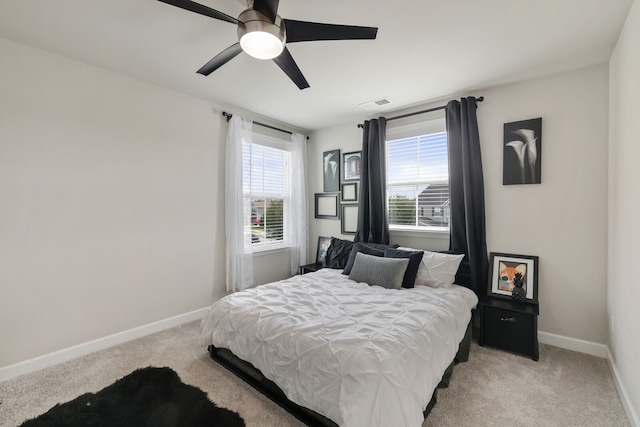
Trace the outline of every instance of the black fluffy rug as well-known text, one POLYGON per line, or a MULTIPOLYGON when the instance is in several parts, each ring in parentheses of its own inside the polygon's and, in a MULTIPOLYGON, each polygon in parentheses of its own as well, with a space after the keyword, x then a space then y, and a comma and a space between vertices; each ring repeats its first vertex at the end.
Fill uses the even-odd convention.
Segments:
POLYGON ((221 426, 228 427, 245 426, 244 420, 235 412, 219 407, 208 399, 206 393, 196 387, 184 384, 175 372, 169 368, 146 367, 135 371, 96 393, 86 393, 69 402, 57 405, 41 416, 23 423, 22 427, 60 426, 149 427, 178 427, 221 426))

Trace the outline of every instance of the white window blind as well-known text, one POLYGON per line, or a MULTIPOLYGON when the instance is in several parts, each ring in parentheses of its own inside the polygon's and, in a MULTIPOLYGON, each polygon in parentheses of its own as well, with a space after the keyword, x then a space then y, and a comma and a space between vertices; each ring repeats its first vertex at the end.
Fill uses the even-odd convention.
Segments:
POLYGON ((250 206, 250 217, 251 237, 253 250, 268 249, 276 245, 281 245, 288 242, 288 238, 284 220, 285 208, 291 195, 290 172, 291 153, 283 148, 283 142, 266 136, 254 133, 254 143, 243 145, 243 196, 245 200, 245 206, 250 206))
POLYGON ((444 120, 434 120, 422 126, 414 126, 388 131, 387 136, 387 188, 389 224, 391 229, 413 228, 448 231, 450 214, 447 136, 444 130, 444 120))

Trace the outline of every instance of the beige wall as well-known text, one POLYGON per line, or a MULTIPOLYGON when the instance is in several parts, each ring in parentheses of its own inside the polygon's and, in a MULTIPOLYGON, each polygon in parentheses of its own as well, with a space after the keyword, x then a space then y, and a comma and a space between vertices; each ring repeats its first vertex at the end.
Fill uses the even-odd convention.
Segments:
POLYGON ((609 162, 609 202, 608 307, 610 334, 609 345, 614 360, 625 386, 628 400, 633 407, 630 412, 635 425, 640 425, 640 372, 637 362, 640 351, 640 311, 637 304, 640 299, 640 285, 635 273, 640 253, 640 191, 638 187, 640 180, 640 170, 637 163, 640 158, 640 110, 638 103, 640 96, 640 14, 640 4, 636 1, 633 5, 610 61, 610 139, 609 162))
MULTIPOLYGON (((209 103, 0 38, 0 204, 0 368, 38 356, 206 307, 225 293, 224 180, 224 143, 227 124, 209 103)), ((258 257, 255 268, 256 284, 289 276, 289 252, 285 251, 258 257)))
MULTIPOLYGON (((606 63, 594 67, 521 83, 501 86, 480 91, 476 95, 484 95, 486 100, 479 105, 478 116, 483 158, 489 251, 540 256, 539 288, 540 300, 539 330, 598 343, 606 343, 606 237, 608 77, 606 63), (503 123, 542 116, 542 185, 502 186, 503 123)), ((353 123, 314 133, 309 151, 310 176, 312 180, 311 193, 322 190, 321 152, 338 148, 346 151, 359 150, 363 132, 353 123)), ((448 247, 448 239, 391 234, 391 242, 428 249, 444 249, 448 247)), ((331 220, 311 220, 310 242, 317 242, 317 235, 340 235, 340 222, 331 220)), ((311 245, 311 256, 315 256, 315 246, 311 245)))
POLYGON ((287 248, 273 252, 261 253, 254 253, 253 258, 254 286, 255 286, 280 280, 291 277, 290 252, 287 248))
POLYGON ((606 63, 598 66, 517 84, 508 85, 482 91, 486 99, 478 109, 485 183, 488 251, 540 256, 539 285, 540 306, 539 330, 602 344, 607 342, 606 315, 606 256, 608 100, 608 77, 606 63), (502 185, 503 123, 542 116, 542 185, 502 185))
POLYGON ((0 334, 3 343, 0 352, 0 367, 155 321, 205 307, 224 292, 224 242, 223 207, 215 201, 222 196, 223 146, 218 142, 222 120, 207 103, 55 55, 0 39, 0 94, 0 198, 2 205, 0 216, 0 334))
POLYGON ((309 260, 313 262, 316 258, 318 236, 324 236, 329 237, 333 236, 349 240, 353 239, 353 235, 342 235, 340 221, 331 219, 315 219, 314 193, 323 193, 323 179, 322 152, 340 148, 344 152, 359 151, 361 147, 362 130, 357 128, 356 122, 338 127, 325 129, 312 133, 307 146, 308 166, 308 176, 309 212, 310 216, 309 225, 309 260))

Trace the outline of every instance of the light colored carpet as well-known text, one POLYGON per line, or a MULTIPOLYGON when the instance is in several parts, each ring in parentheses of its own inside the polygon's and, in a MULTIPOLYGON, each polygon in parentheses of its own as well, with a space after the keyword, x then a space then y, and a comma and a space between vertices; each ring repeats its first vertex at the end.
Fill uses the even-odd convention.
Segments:
MULTIPOLYGON (((469 362, 457 365, 449 388, 438 391, 438 403, 422 427, 451 426, 603 426, 612 427, 629 425, 614 385, 606 360, 541 344, 539 361, 480 346, 473 343, 469 362)), ((199 321, 188 324, 101 351, 52 367, 0 383, 0 426, 13 427, 46 411, 57 403, 69 401, 86 392, 96 392, 138 368, 149 366, 168 366, 175 370, 185 383, 194 385, 207 392, 210 399, 219 405, 238 412, 249 426, 299 427, 303 424, 251 387, 209 358, 207 351, 199 343, 199 321)))

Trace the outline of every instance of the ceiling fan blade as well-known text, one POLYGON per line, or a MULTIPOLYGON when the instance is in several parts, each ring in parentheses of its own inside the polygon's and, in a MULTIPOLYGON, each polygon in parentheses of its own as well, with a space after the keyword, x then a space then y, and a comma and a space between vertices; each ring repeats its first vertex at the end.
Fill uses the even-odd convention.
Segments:
POLYGON ((239 23, 237 19, 203 5, 189 0, 157 0, 164 3, 175 6, 179 8, 224 21, 235 24, 239 23))
POLYGON ((243 51, 239 43, 235 43, 220 53, 199 69, 197 73, 207 76, 235 57, 243 51))
POLYGON ((276 17, 279 3, 279 0, 254 0, 253 9, 261 13, 265 16, 270 19, 271 22, 274 22, 276 17))
POLYGON ((378 28, 374 27, 367 27, 330 24, 283 19, 286 31, 286 42, 289 43, 309 41, 330 40, 343 40, 372 39, 376 38, 378 28))
POLYGON ((282 53, 277 57, 272 59, 301 90, 310 87, 308 83, 295 62, 288 49, 285 47, 282 53))

